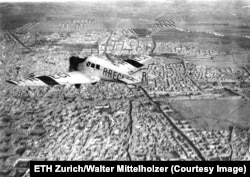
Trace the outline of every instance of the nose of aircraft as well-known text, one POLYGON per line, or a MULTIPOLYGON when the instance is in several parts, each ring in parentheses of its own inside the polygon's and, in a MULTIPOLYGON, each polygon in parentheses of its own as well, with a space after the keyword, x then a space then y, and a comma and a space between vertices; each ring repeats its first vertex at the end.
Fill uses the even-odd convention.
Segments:
POLYGON ((70 62, 69 67, 69 72, 76 71, 78 70, 78 66, 79 64, 84 62, 85 60, 86 62, 87 57, 83 58, 73 56, 69 58, 69 64, 70 62))

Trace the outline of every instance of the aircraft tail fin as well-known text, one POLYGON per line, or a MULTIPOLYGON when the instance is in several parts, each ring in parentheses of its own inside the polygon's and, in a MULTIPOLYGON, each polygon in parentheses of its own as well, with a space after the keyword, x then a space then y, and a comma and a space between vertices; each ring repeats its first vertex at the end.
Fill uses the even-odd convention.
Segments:
POLYGON ((148 73, 145 71, 141 71, 143 72, 137 72, 132 74, 131 76, 137 80, 138 80, 138 83, 139 81, 141 85, 148 85, 148 73))

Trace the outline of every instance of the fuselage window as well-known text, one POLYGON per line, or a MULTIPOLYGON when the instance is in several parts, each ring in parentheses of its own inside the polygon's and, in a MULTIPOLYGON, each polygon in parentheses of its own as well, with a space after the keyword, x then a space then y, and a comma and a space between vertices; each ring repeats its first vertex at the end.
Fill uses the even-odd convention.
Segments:
POLYGON ((95 64, 93 62, 91 65, 92 68, 95 68, 95 64))
POLYGON ((86 66, 89 67, 91 63, 89 62, 87 62, 86 66))
POLYGON ((98 69, 100 69, 100 65, 97 64, 96 67, 96 69, 100 70, 98 69))

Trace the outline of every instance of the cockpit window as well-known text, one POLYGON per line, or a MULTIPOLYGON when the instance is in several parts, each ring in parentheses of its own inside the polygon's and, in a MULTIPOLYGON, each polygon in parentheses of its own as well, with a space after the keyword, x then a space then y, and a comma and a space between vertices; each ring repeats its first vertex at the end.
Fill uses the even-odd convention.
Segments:
POLYGON ((87 62, 86 66, 89 67, 91 63, 89 62, 87 62))
POLYGON ((96 69, 100 70, 98 69, 100 69, 100 65, 97 64, 96 67, 96 69))
POLYGON ((93 62, 91 65, 92 68, 95 68, 95 64, 93 62))

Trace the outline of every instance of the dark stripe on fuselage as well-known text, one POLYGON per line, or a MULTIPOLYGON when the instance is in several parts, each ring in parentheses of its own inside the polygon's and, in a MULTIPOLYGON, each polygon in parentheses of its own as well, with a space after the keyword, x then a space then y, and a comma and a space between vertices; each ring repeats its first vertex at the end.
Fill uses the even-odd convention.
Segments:
POLYGON ((43 82, 48 85, 60 85, 60 84, 48 76, 38 76, 40 77, 36 77, 43 82))

